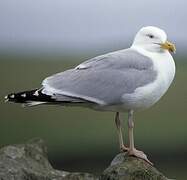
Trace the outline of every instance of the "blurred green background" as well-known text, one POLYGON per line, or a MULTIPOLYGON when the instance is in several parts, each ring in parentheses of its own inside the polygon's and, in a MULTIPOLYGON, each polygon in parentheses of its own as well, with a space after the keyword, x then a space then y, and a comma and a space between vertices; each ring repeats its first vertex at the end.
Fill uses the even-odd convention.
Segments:
MULTIPOLYGON (((4 103, 4 96, 10 93, 40 87, 41 82, 45 77, 74 66, 81 62, 98 55, 117 50, 129 47, 136 33, 141 27, 151 25, 159 27, 165 30, 168 36, 168 40, 175 43, 177 48, 177 52, 174 56, 177 68, 175 80, 167 93, 156 105, 149 109, 135 114, 135 143, 137 148, 144 151, 159 170, 163 172, 166 176, 172 179, 183 180, 187 179, 187 65, 187 34, 186 36, 187 23, 186 19, 187 15, 187 0, 181 0, 176 1, 166 0, 140 0, 142 1, 134 0, 127 1, 121 0, 79 0, 75 1, 69 0, 39 0, 18 0, 14 1, 10 0, 0 0, 0 147, 14 143, 22 143, 30 139, 37 137, 43 138, 47 144, 49 157, 54 167, 69 171, 79 171, 90 172, 98 174, 104 170, 119 151, 118 146, 118 139, 114 121, 114 113, 108 112, 97 112, 92 110, 80 108, 67 108, 55 106, 39 106, 31 108, 23 108, 18 104, 14 104, 4 103)), ((127 117, 126 113, 123 116, 125 128, 127 117)), ((127 127, 125 131, 127 135, 127 127)))
MULTIPOLYGON (((82 58, 65 57, 55 56, 57 57, 34 56, 30 57, 14 55, 1 54, 0 67, 1 77, 0 75, 1 88, 0 92, 1 100, 0 109, 1 113, 0 124, 0 147, 12 143, 22 143, 34 137, 40 137, 44 139, 48 147, 48 151, 50 159, 54 167, 70 171, 85 171, 99 173, 108 166, 113 157, 119 152, 117 135, 114 123, 114 113, 108 112, 98 112, 82 108, 67 108, 55 106, 40 106, 29 108, 23 108, 18 104, 3 103, 3 96, 11 92, 16 92, 22 90, 35 88, 40 86, 40 82, 47 76, 52 74, 74 66, 80 62, 82 58), (27 59, 33 59, 32 61, 27 59)), ((138 149, 143 150, 157 167, 170 178, 182 179, 187 176, 186 168, 187 155, 187 133, 186 128, 187 124, 186 113, 187 98, 186 100, 187 85, 186 81, 187 73, 187 64, 185 61, 185 57, 181 58, 176 56, 175 59, 177 71, 175 80, 168 92, 156 105, 149 109, 135 114, 135 143, 138 149)), ((123 114, 124 126, 126 125, 127 115, 123 114)))

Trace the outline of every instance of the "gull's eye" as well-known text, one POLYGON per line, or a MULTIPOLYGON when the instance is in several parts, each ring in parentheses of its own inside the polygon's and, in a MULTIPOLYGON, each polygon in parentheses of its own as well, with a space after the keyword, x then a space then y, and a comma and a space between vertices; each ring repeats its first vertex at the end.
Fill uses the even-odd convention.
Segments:
POLYGON ((152 39, 154 38, 154 35, 150 34, 147 34, 148 37, 152 39))

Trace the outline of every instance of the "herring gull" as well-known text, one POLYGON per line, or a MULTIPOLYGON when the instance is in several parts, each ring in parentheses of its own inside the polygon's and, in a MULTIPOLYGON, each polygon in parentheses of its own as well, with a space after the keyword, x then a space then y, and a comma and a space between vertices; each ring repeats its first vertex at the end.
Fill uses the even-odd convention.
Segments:
POLYGON ((120 149, 129 153, 129 155, 135 156, 143 159, 150 163, 151 163, 143 152, 135 149, 134 143, 133 130, 134 126, 133 117, 134 112, 148 108, 156 103, 167 91, 174 78, 175 72, 175 64, 170 52, 175 52, 175 46, 167 40, 167 35, 163 30, 152 26, 148 26, 140 29, 136 35, 130 48, 117 51, 102 55, 88 60, 73 68, 46 78, 42 83, 42 87, 34 90, 8 94, 5 98, 8 101, 18 103, 22 103, 27 106, 33 106, 43 104, 51 104, 67 106, 77 106, 88 107, 96 110, 105 111, 111 111, 115 112, 115 122, 117 127, 119 139, 120 149), (124 145, 122 130, 122 123, 119 116, 120 112, 128 112, 128 118, 129 145, 128 147, 124 145))

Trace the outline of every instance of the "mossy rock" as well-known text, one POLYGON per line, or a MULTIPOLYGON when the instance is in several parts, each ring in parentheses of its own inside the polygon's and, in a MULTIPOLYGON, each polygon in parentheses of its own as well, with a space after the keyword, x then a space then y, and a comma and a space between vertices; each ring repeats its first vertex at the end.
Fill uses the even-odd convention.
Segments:
POLYGON ((100 178, 102 180, 168 180, 168 178, 167 178, 154 167, 148 163, 141 159, 134 157, 130 156, 129 157, 127 153, 121 153, 116 156, 111 163, 111 164, 103 173, 100 178))

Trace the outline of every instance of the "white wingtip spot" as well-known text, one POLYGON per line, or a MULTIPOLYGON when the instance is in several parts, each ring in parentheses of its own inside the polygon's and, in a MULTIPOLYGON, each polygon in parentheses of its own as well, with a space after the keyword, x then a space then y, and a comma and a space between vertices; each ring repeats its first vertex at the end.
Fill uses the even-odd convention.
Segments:
POLYGON ((15 98, 15 95, 13 94, 9 97, 11 98, 15 98))
POLYGON ((8 96, 3 97, 5 98, 4 102, 8 102, 9 100, 8 96))
POLYGON ((21 97, 26 97, 26 93, 22 94, 21 93, 21 97))
POLYGON ((32 95, 36 96, 40 96, 39 95, 38 91, 34 91, 36 92, 32 95))

